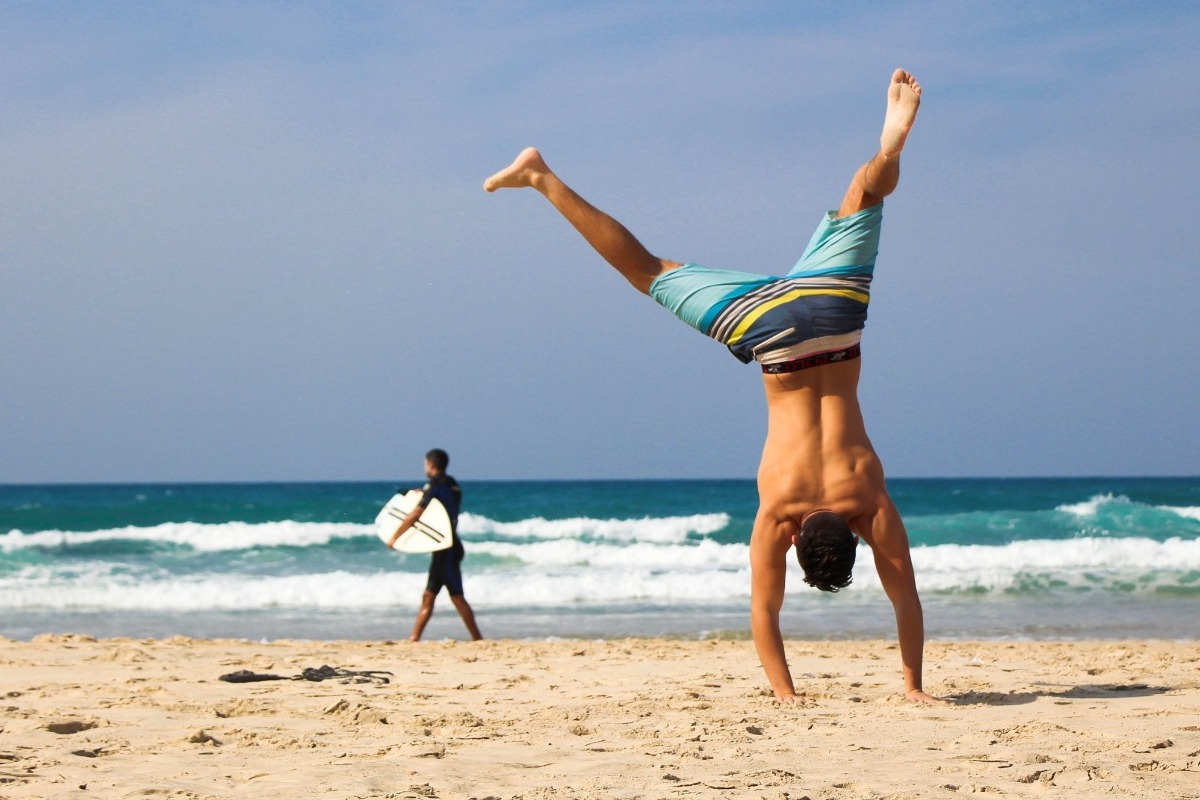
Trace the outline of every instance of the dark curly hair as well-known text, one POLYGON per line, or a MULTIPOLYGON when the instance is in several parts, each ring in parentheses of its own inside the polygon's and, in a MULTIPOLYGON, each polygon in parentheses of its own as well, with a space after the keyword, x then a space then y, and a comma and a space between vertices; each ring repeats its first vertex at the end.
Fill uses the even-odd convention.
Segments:
POLYGON ((822 591, 835 592, 851 584, 858 540, 843 517, 831 511, 822 510, 810 513, 803 519, 796 543, 797 557, 804 572, 804 579, 807 584, 822 591))

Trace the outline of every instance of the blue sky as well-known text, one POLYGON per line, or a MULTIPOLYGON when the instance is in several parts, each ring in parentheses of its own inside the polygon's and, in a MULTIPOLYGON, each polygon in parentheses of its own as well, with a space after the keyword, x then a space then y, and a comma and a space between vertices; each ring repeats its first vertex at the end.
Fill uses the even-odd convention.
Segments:
POLYGON ((1074 3, 338 3, 10 3, 0 4, 0 314, 0 482, 388 479, 417 473, 426 448, 446 447, 459 478, 753 477, 766 427, 759 374, 627 287, 534 192, 483 193, 480 182, 531 143, 574 188, 628 225, 658 256, 762 273, 785 273, 878 139, 887 78, 898 65, 913 71, 926 91, 897 194, 889 200, 864 349, 861 396, 870 434, 891 476, 1200 475, 1198 257, 1195 187, 1200 184, 1200 105, 1196 100, 1200 7, 1190 4, 1074 3))

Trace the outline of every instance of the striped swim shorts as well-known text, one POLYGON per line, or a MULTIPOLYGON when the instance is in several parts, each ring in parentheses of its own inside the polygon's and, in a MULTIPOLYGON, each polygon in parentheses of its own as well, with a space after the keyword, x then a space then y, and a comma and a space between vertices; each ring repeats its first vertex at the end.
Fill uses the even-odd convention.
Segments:
POLYGON ((870 297, 869 291, 878 248, 882 211, 882 203, 841 219, 829 212, 818 227, 800 260, 786 276, 778 277, 708 268, 692 262, 658 276, 649 288, 651 297, 692 327, 726 345, 741 362, 758 361, 765 372, 787 372, 856 357, 870 297))

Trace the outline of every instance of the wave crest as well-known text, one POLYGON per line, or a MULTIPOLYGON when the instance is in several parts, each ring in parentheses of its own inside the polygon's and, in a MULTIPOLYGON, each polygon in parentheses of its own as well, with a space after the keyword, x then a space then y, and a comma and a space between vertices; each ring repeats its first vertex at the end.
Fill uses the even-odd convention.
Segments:
POLYGON ((641 542, 672 543, 686 541, 690 535, 705 536, 718 532, 729 525, 730 517, 727 513, 717 513, 667 517, 646 517, 638 519, 599 519, 582 517, 555 519, 539 517, 510 522, 500 522, 470 513, 462 513, 459 522, 459 531, 464 534, 492 535, 509 538, 544 539, 605 540, 624 542, 641 542))

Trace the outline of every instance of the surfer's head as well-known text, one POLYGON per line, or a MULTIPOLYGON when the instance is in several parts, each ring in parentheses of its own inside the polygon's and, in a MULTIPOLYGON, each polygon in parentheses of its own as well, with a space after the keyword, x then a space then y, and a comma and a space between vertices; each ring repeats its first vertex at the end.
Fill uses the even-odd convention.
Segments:
POLYGON ((796 539, 797 556, 804 573, 804 579, 807 584, 822 591, 836 592, 852 583, 852 571, 855 560, 858 539, 842 516, 826 509, 808 513, 802 520, 796 539))
POLYGON ((449 461, 449 457, 446 451, 439 448, 435 448, 426 453, 425 458, 427 469, 432 468, 436 474, 444 473, 448 467, 449 461))

